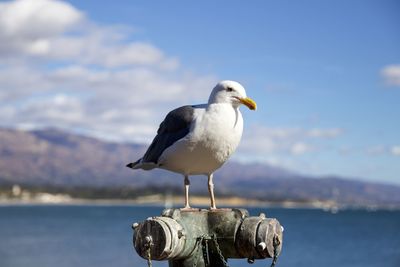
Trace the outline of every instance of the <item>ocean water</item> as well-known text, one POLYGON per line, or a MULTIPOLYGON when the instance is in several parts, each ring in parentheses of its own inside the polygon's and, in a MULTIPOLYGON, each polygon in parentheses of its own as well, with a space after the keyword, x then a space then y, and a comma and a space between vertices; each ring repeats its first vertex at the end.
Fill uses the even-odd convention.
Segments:
MULTIPOLYGON (((124 267, 147 266, 146 262, 137 255, 132 245, 132 231, 131 226, 133 222, 145 220, 149 216, 159 215, 163 208, 150 206, 62 206, 0 206, 0 267, 124 267)), ((340 211, 335 214, 313 209, 248 208, 251 215, 258 215, 260 211, 278 219, 285 228, 282 254, 278 260, 277 266, 316 267, 374 267, 400 267, 400 211, 372 211, 356 210, 340 211)), ((229 260, 229 266, 237 267, 250 265, 244 259, 242 260, 229 260)), ((251 266, 269 266, 270 259, 257 261, 251 266)), ((167 262, 153 262, 153 266, 168 266, 167 262)))

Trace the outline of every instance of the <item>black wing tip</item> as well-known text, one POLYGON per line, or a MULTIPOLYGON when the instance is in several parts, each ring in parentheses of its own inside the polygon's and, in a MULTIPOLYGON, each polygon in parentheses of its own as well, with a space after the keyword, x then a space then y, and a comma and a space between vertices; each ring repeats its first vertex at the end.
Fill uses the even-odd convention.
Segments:
POLYGON ((140 159, 135 162, 130 163, 126 165, 126 167, 134 169, 135 166, 139 163, 140 163, 141 159, 140 159))
POLYGON ((126 165, 126 167, 131 168, 133 168, 135 164, 134 163, 130 163, 126 165))

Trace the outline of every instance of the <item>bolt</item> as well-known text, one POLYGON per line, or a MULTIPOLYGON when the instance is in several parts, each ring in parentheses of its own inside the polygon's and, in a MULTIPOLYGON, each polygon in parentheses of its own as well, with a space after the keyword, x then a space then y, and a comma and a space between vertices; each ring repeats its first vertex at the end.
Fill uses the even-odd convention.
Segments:
POLYGON ((284 232, 284 228, 285 227, 281 226, 281 231, 284 232))
POLYGON ((178 230, 178 237, 179 239, 183 237, 185 235, 183 230, 178 230))
POLYGON ((261 213, 260 212, 259 217, 265 219, 266 217, 265 213, 261 213))
POLYGON ((151 249, 151 248, 153 245, 152 241, 152 237, 149 235, 147 235, 144 239, 145 243, 143 245, 144 248, 147 249, 151 249))
POLYGON ((250 257, 252 258, 248 258, 247 261, 249 264, 253 264, 255 261, 254 257, 250 257))
POLYGON ((132 229, 135 230, 136 230, 137 227, 139 227, 139 223, 136 222, 132 224, 132 229))
POLYGON ((264 251, 265 250, 267 246, 265 242, 260 242, 257 246, 258 249, 262 251, 264 251))
POLYGON ((170 209, 166 209, 162 212, 162 216, 165 217, 170 217, 172 218, 174 213, 174 209, 168 208, 170 209))

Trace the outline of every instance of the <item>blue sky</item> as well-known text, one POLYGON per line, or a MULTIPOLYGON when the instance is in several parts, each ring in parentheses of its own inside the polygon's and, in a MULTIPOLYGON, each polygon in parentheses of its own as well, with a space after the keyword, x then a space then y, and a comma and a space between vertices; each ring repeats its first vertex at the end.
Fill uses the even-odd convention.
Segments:
POLYGON ((217 80, 230 79, 238 81, 244 85, 248 94, 259 103, 257 113, 243 109, 246 127, 242 143, 235 156, 236 160, 265 162, 307 174, 318 175, 335 175, 400 184, 400 29, 400 2, 393 1, 252 1, 245 4, 241 1, 161 2, 154 4, 148 1, 121 1, 115 2, 26 0, 0 2, 0 17, 6 18, 0 22, 0 58, 0 113, 1 125, 26 129, 54 126, 111 140, 130 142, 149 142, 166 112, 172 108, 183 104, 204 102, 217 80))

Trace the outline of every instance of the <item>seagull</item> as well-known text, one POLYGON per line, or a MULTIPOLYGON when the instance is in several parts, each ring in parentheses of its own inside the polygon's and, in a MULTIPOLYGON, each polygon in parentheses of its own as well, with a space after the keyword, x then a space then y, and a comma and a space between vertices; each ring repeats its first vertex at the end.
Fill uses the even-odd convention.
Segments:
POLYGON ((209 209, 216 210, 216 204, 214 194, 213 173, 225 163, 238 147, 243 131, 243 119, 239 108, 243 103, 251 110, 256 110, 256 102, 247 96, 244 87, 238 82, 226 80, 218 83, 213 89, 206 104, 194 105, 186 105, 170 111, 160 125, 156 135, 143 157, 136 161, 128 164, 127 168, 148 170, 159 168, 182 174, 184 178, 185 202, 183 210, 190 210, 189 197, 190 175, 208 175, 208 188, 211 204, 209 209))

